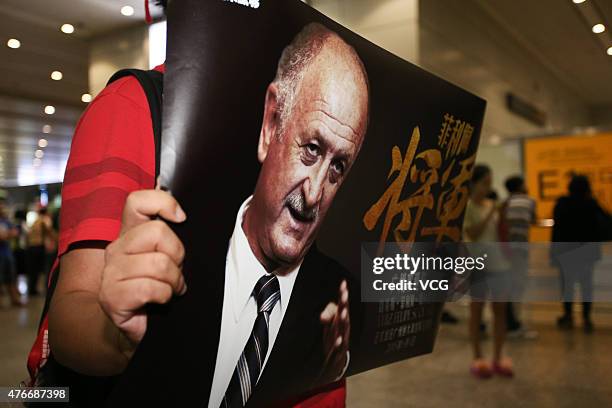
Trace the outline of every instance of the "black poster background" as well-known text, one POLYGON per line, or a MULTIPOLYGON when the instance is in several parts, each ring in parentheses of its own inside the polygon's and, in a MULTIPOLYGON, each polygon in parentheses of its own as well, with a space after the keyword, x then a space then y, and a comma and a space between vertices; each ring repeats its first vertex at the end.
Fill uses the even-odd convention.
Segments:
MULTIPOLYGON (((307 23, 317 21, 334 31, 355 48, 365 65, 370 81, 370 125, 360 155, 332 204, 317 239, 319 250, 339 262, 359 280, 361 243, 380 240, 382 218, 373 231, 366 230, 361 219, 385 191, 393 178, 388 179, 392 147, 398 145, 403 156, 416 126, 420 128, 421 140, 417 152, 438 147, 438 138, 445 114, 449 113, 473 125, 475 129, 466 158, 476 152, 485 105, 483 100, 408 63, 346 29, 297 0, 263 0, 257 9, 222 0, 174 0, 168 9, 168 53, 165 80, 161 181, 169 188, 188 214, 188 222, 174 228, 186 246, 185 272, 189 289, 186 295, 165 306, 151 308, 148 331, 109 401, 112 406, 134 401, 140 405, 170 403, 177 406, 192 405, 207 406, 216 356, 220 325, 214 317, 219 314, 223 294, 209 289, 223 286, 226 253, 238 209, 245 198, 252 194, 260 168, 256 155, 266 88, 274 77, 281 52, 307 23)), ((386 344, 374 344, 380 304, 362 304, 360 333, 352 334, 361 347, 351 355, 350 374, 433 350, 441 304, 421 305, 423 315, 432 322, 429 329, 417 334, 411 347, 394 353, 385 352, 386 344)), ((421 226, 439 225, 434 212, 426 209, 421 220, 421 226)), ((268 405, 272 393, 254 397, 251 405, 268 405)), ((406 182, 402 198, 415 192, 419 185, 406 182)), ((436 198, 442 190, 435 185, 431 191, 436 198)))

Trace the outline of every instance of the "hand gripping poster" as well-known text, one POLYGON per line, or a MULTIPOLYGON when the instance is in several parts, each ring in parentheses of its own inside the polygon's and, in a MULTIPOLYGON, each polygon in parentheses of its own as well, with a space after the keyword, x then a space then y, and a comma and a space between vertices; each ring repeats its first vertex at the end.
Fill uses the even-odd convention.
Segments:
POLYGON ((261 407, 291 406, 353 374, 433 351, 443 301, 422 302, 408 296, 375 299, 366 295, 363 268, 365 245, 382 251, 389 244, 458 242, 461 238, 461 228, 485 107, 485 101, 391 54, 297 0, 173 0, 168 7, 168 53, 164 83, 160 183, 174 195, 187 214, 187 222, 172 227, 186 248, 183 270, 189 290, 166 305, 151 307, 147 333, 107 402, 113 406, 132 402, 141 406, 261 407))

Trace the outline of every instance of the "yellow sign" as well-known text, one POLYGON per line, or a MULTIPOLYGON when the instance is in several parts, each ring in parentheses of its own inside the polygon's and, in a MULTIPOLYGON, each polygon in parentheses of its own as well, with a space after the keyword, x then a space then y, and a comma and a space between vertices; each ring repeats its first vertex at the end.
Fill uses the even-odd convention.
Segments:
POLYGON ((391 168, 387 178, 397 175, 377 202, 371 206, 364 216, 363 222, 368 231, 372 231, 384 217, 381 236, 379 241, 378 254, 382 254, 384 245, 392 233, 395 242, 414 242, 425 236, 436 236, 436 243, 448 239, 457 242, 461 237, 461 231, 456 222, 463 215, 469 196, 468 183, 470 179, 476 155, 465 157, 468 152, 474 129, 472 125, 445 113, 437 148, 418 152, 421 135, 419 127, 415 127, 403 157, 400 146, 394 146, 391 151, 391 168), (435 212, 435 225, 421 225, 422 219, 426 210, 435 212), (407 198, 401 199, 404 187, 410 183, 416 191, 407 198), (442 190, 436 200, 431 188, 439 184, 442 190), (454 177, 450 178, 453 171, 458 172, 454 177))
MULTIPOLYGON (((537 138, 525 140, 524 145, 524 160, 526 184, 530 195, 536 199, 537 219, 548 219, 553 218, 553 211, 557 199, 567 193, 567 186, 573 174, 582 174, 588 176, 594 194, 601 206, 612 212, 612 133, 604 133, 595 135, 585 135, 550 137, 537 138)), ((537 228, 532 235, 532 239, 536 241, 550 240, 550 229, 537 228)))

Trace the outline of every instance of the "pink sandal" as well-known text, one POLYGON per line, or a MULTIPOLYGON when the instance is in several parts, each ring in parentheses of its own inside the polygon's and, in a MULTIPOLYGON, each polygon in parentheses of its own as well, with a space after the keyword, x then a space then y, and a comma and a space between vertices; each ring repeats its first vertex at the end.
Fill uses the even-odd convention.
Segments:
POLYGON ((508 358, 504 358, 499 361, 494 361, 492 366, 495 373, 501 376, 510 378, 514 376, 513 366, 512 361, 508 358))
POLYGON ((486 379, 490 378, 493 374, 492 368, 485 360, 481 359, 477 359, 472 362, 470 369, 471 374, 476 377, 480 379, 486 379))

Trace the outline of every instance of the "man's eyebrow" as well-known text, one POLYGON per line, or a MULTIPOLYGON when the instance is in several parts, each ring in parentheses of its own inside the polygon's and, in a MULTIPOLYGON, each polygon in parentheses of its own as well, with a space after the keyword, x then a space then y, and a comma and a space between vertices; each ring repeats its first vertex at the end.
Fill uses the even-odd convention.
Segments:
MULTIPOLYGON (((325 136, 318 130, 315 130, 313 135, 322 146, 324 150, 328 150, 330 145, 327 140, 325 136)), ((348 152, 342 149, 337 151, 337 157, 343 160, 348 161, 352 155, 348 152)), ((349 142, 355 146, 355 143, 341 136, 337 136, 349 142)))

